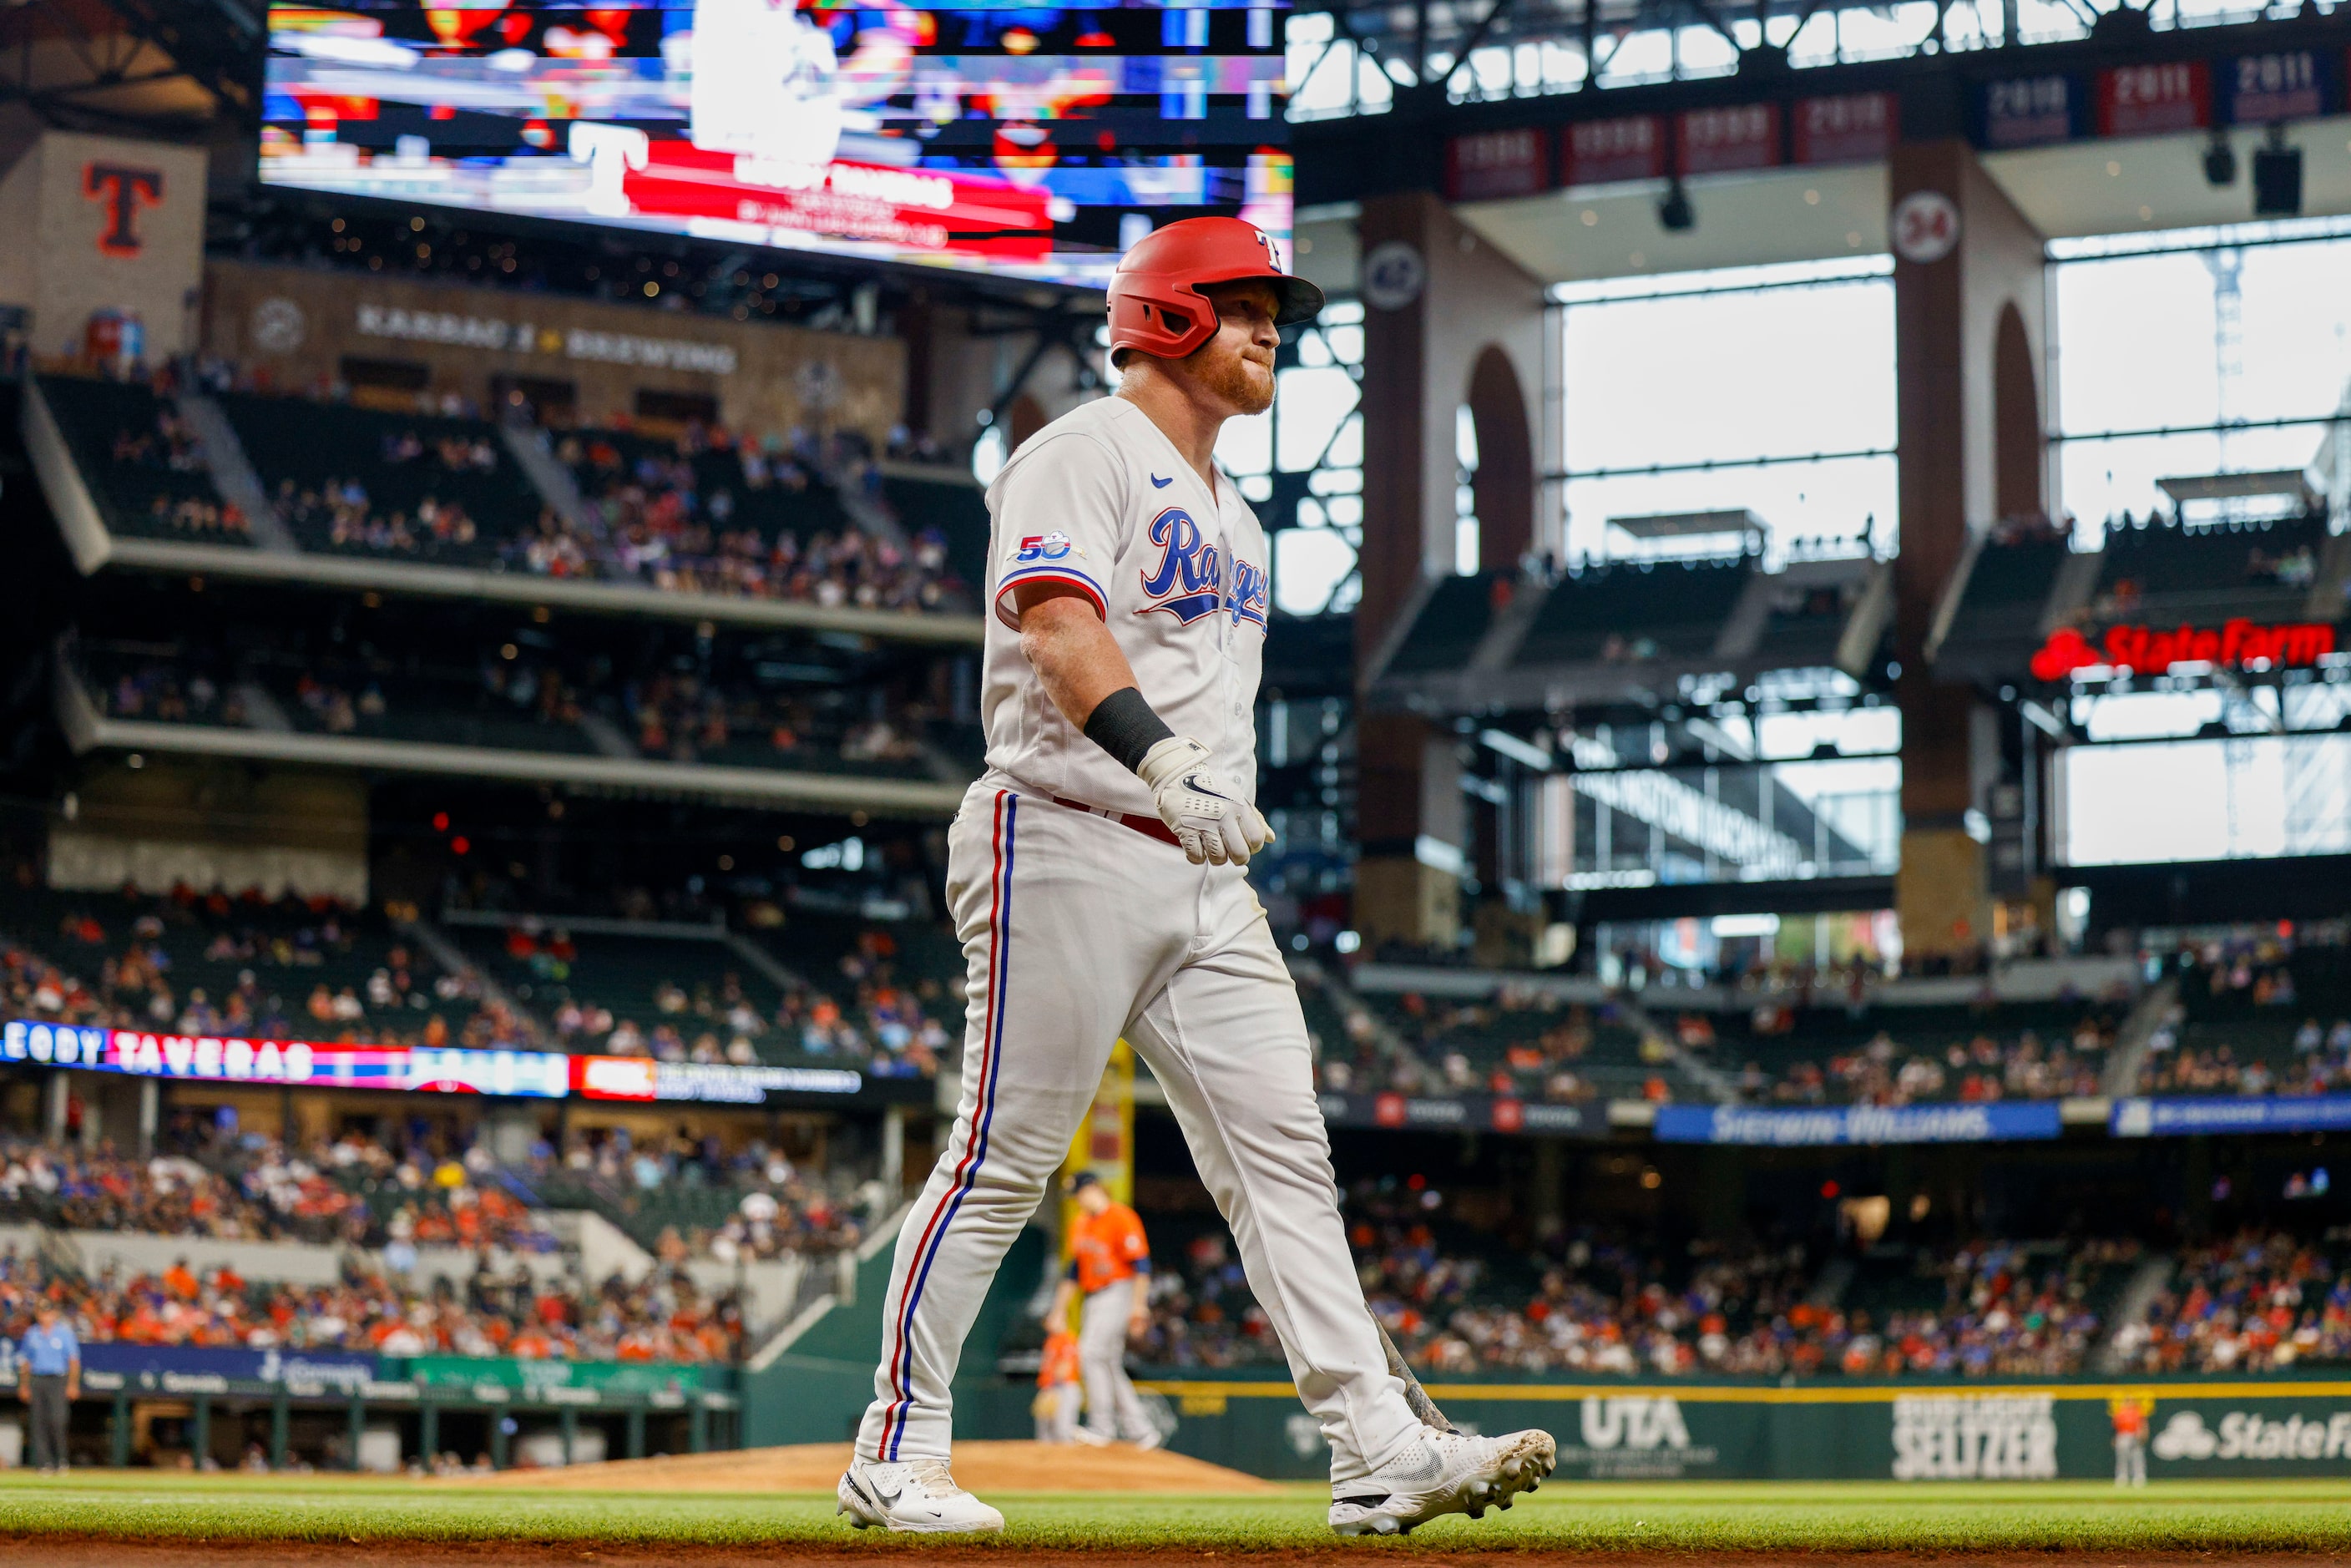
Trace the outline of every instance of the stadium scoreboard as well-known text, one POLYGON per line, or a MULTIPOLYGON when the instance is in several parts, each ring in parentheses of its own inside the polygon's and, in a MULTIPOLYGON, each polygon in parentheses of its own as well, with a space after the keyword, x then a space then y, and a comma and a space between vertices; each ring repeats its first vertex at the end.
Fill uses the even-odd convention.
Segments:
POLYGON ((605 5, 368 0, 319 6, 273 2, 259 174, 266 184, 1101 287, 1125 246, 1154 227, 1190 215, 1239 215, 1284 242, 1292 225, 1282 30, 1287 7, 1268 3, 1004 9, 954 4, 858 5, 819 0, 648 0, 605 5))

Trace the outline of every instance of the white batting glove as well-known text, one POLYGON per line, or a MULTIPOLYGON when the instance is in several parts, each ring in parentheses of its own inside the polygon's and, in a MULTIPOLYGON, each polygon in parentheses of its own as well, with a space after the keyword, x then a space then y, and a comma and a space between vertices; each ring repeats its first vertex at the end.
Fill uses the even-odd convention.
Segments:
POLYGON ((1262 815, 1225 782, 1208 748, 1189 737, 1171 737, 1155 744, 1144 756, 1136 772, 1154 794, 1155 807, 1192 862, 1247 864, 1254 852, 1274 841, 1274 832, 1262 815))

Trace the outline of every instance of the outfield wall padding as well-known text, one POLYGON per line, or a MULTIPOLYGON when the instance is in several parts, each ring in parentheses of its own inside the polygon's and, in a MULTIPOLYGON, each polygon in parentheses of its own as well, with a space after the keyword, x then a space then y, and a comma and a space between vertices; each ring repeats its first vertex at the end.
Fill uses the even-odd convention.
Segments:
MULTIPOLYGON (((2112 1401, 2152 1400, 2147 1469, 2151 1478, 2351 1477, 2351 1379, 2310 1378, 2099 1383, 1737 1385, 1688 1383, 1541 1384, 1429 1384, 1430 1394, 1458 1424, 1489 1433, 1540 1426, 1559 1439, 1561 1477, 1580 1479, 1860 1479, 1978 1480, 2110 1479, 2116 1470, 2112 1401)), ((1180 1420, 1171 1448, 1267 1478, 1311 1479, 1327 1473, 1327 1448, 1287 1383, 1186 1373, 1147 1380, 1175 1408, 1180 1420)))

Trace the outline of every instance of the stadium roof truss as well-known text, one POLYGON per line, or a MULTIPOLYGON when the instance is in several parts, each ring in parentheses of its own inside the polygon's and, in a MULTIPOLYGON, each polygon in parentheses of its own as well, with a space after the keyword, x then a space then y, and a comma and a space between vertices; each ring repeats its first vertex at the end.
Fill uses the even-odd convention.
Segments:
MULTIPOLYGON (((1294 120, 1380 113, 1393 107, 1480 102, 1576 90, 1738 77, 1768 77, 1792 68, 1912 58, 2020 45, 2141 37, 2156 29, 2156 0, 1419 0, 1384 5, 1304 1, 1292 13, 1293 62, 1306 51, 1292 78, 1294 120)), ((2258 5, 2228 10, 2210 0, 2175 0, 2162 9, 2172 28, 2255 19, 2270 13, 2258 5)))
POLYGON ((266 35, 262 0, 24 0, 0 10, 0 106, 28 112, 44 127, 73 131, 186 136, 225 120, 241 127, 258 114, 260 60, 266 35))

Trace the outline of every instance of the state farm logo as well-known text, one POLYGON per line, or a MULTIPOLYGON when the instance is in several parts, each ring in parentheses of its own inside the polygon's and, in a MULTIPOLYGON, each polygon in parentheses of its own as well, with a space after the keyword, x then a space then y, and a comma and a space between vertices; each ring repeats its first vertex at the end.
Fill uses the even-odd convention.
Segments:
POLYGON ((1405 1124, 1407 1115, 1407 1103, 1403 1095, 1392 1092, 1383 1092, 1376 1097, 1374 1103, 1374 1119, 1376 1124, 1384 1127, 1398 1127, 1405 1124))
POLYGON ((2155 1458, 2167 1461, 2325 1460, 2351 1457, 2351 1412, 2335 1412, 2322 1417, 2292 1415, 2282 1420, 2243 1411, 2231 1411, 2221 1416, 2217 1433, 2196 1410, 2175 1411, 2149 1446, 2155 1458))
POLYGON ((2336 628, 2318 622, 2261 625, 2240 617, 2217 629, 2181 626, 2167 632, 2134 623, 2109 628, 2095 646, 2078 630, 2064 627, 2053 632, 2031 659, 2030 669, 2035 679, 2053 683, 2083 669, 2106 668, 2126 674, 2164 673, 2181 664, 2199 664, 2230 669, 2305 667, 2337 650, 2336 628))

